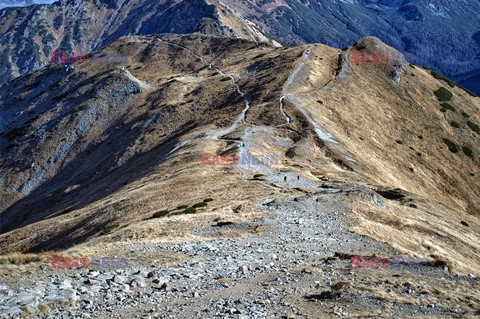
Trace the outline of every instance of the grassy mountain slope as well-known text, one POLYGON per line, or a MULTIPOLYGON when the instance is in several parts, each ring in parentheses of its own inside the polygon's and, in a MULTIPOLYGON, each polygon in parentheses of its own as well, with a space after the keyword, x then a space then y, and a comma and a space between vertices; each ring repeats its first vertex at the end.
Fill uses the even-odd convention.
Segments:
MULTIPOLYGON (((4 253, 16 251, 33 252, 73 247, 94 247, 111 242, 117 245, 125 241, 196 239, 187 224, 197 224, 212 214, 221 213, 229 216, 245 209, 266 196, 283 196, 301 191, 311 195, 310 183, 322 183, 328 188, 350 189, 340 193, 349 209, 352 230, 385 242, 406 253, 428 257, 447 264, 455 271, 477 273, 479 194, 479 100, 435 77, 427 70, 407 64, 350 64, 350 49, 342 51, 322 45, 306 46, 288 49, 259 45, 245 40, 199 35, 179 36, 169 35, 161 37, 124 37, 105 48, 103 52, 125 51, 131 58, 127 65, 111 64, 103 65, 87 64, 62 68, 46 67, 31 75, 19 78, 0 90, 2 119, 0 146, 2 151, 1 222, 0 251, 4 253), (201 153, 230 154, 247 152, 255 154, 279 154, 277 166, 201 166, 201 153), (199 214, 148 220, 154 213, 200 202, 207 198, 215 198, 214 204, 199 209, 199 214), (284 175, 290 183, 297 174, 305 184, 295 188, 283 184, 284 175), (175 228, 180 232, 169 234, 175 228)), ((395 51, 375 38, 364 38, 352 48, 366 52, 395 51)))

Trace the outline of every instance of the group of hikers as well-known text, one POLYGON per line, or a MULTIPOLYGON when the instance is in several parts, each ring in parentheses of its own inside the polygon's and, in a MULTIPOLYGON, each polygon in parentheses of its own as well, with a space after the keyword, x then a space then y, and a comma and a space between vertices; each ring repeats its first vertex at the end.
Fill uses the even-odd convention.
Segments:
MULTIPOLYGON (((287 182, 287 176, 284 176, 284 182, 287 182)), ((297 177, 298 182, 300 178, 298 174, 297 177)))

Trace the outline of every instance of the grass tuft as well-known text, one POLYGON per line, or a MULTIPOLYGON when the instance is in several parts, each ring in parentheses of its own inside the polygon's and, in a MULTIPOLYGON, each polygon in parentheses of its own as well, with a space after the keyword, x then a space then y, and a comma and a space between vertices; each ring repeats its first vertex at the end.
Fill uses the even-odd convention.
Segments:
POLYGON ((473 157, 473 151, 467 146, 463 146, 462 149, 465 155, 470 156, 468 157, 473 157))
POLYGON ((52 89, 56 89, 62 86, 66 83, 66 80, 65 79, 61 79, 55 83, 52 87, 52 89))
POLYGON ((12 264, 13 265, 21 265, 26 264, 43 261, 42 255, 34 254, 13 253, 8 255, 0 256, 0 265, 12 264))
POLYGON ((456 112, 456 110, 454 106, 447 102, 445 102, 441 104, 442 108, 447 110, 451 110, 452 112, 456 112))
POLYGON ((58 70, 62 69, 63 66, 60 64, 49 64, 48 68, 50 72, 51 71, 54 72, 54 71, 58 71, 58 70))
POLYGON ((155 213, 154 213, 150 219, 152 219, 164 217, 168 215, 169 211, 167 210, 161 210, 163 211, 159 211, 155 213))
POLYGON ((447 77, 437 72, 433 71, 431 71, 432 76, 437 79, 442 80, 446 82, 447 82, 450 87, 455 87, 456 85, 456 83, 447 77))
POLYGON ((119 227, 121 225, 116 224, 112 224, 107 226, 100 232, 100 236, 107 235, 111 233, 119 227))
POLYGON ((81 106, 75 106, 77 107, 73 108, 72 112, 75 113, 88 109, 88 104, 84 103, 86 104, 79 105, 81 106))
POLYGON ((449 150, 453 153, 458 153, 458 149, 455 143, 450 140, 446 138, 443 139, 443 140, 446 145, 447 145, 449 150))
POLYGON ((453 96, 453 95, 449 90, 444 87, 441 87, 436 91, 434 93, 437 97, 439 101, 450 101, 453 96))
POLYGON ((453 121, 451 121, 450 125, 455 128, 460 128, 460 126, 457 122, 453 121))
POLYGON ((208 206, 209 205, 205 202, 199 202, 201 203, 197 203, 192 206, 194 208, 199 208, 208 206))
POLYGON ((44 303, 40 303, 38 306, 39 311, 43 313, 48 313, 48 312, 50 308, 45 304, 44 303))
POLYGON ((189 208, 188 208, 181 212, 183 214, 193 214, 197 213, 197 212, 196 208, 192 207, 191 207, 189 208))
POLYGON ((478 134, 480 134, 480 127, 476 124, 470 121, 468 121, 467 124, 470 128, 472 130, 478 134))

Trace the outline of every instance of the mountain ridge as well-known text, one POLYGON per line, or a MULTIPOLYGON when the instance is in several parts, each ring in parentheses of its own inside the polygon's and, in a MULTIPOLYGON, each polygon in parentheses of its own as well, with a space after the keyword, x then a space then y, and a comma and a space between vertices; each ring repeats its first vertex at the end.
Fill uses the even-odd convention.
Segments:
POLYGON ((247 38, 258 42, 269 41, 266 37, 256 30, 254 24, 243 19, 216 1, 196 0, 176 1, 172 0, 152 1, 148 0, 108 1, 96 0, 92 2, 61 1, 51 4, 17 8, 7 8, 0 11, 0 18, 2 22, 0 48, 3 52, 0 56, 0 85, 20 74, 27 74, 47 64, 51 59, 51 51, 62 51, 66 53, 89 53, 108 44, 120 37, 132 34, 175 33, 185 34, 198 32, 207 34, 247 38))
MULTIPOLYGON (((317 43, 286 47, 274 40, 261 20, 251 22, 224 3, 200 0, 126 1, 92 0, 1 11, 14 12, 8 25, 0 24, 0 31, 12 38, 4 40, 16 53, 3 52, 0 64, 14 56, 10 67, 32 69, 0 86, 0 280, 0 317, 15 319, 20 317, 177 318, 369 318, 374 315, 413 318, 438 317, 473 318, 479 316, 480 266, 480 98, 438 72, 405 61, 399 51, 376 37, 366 36, 341 49, 317 43), (26 53, 45 51, 40 35, 50 33, 52 49, 90 51, 85 63, 49 63, 45 56, 21 60, 26 53), (187 34, 158 33, 154 30, 192 32, 187 34), (65 13, 65 21, 54 21, 59 12, 65 13), (30 14, 14 21, 16 13, 30 14), (196 11, 188 4, 199 3, 196 11)), ((306 27, 298 21, 313 14, 306 9, 322 1, 248 1, 248 7, 271 13, 275 18, 290 17, 292 32, 306 27), (304 8, 294 17, 290 8, 304 8)), ((339 6, 367 4, 371 10, 402 11, 403 18, 420 21, 429 17, 411 1, 338 1, 339 6)), ((445 7, 429 2, 436 16, 446 17, 445 7)))
MULTIPOLYGON (((2 162, 2 218, 4 222, 0 243, 4 253, 15 247, 24 251, 38 251, 63 247, 94 239, 97 232, 111 223, 138 223, 149 214, 156 200, 148 197, 135 204, 136 198, 123 192, 153 183, 150 176, 157 176, 159 168, 186 172, 160 179, 171 185, 176 179, 189 180, 194 176, 203 176, 200 153, 234 152, 242 140, 259 139, 249 152, 279 152, 283 171, 303 166, 302 174, 314 180, 323 175, 344 183, 359 183, 389 199, 401 198, 399 209, 411 201, 446 212, 455 211, 453 216, 478 215, 476 176, 478 172, 478 134, 467 123, 479 123, 479 101, 457 87, 451 88, 443 81, 434 78, 427 70, 405 64, 351 64, 350 51, 395 51, 374 38, 365 38, 344 52, 321 45, 284 49, 239 39, 194 35, 182 36, 168 35, 160 37, 124 37, 105 48, 103 52, 122 51, 130 56, 129 64, 86 64, 42 69, 34 74, 17 79, 0 91, 3 101, 1 109, 9 125, 3 127, 0 145, 7 155, 2 162), (446 85, 451 91, 456 111, 441 111, 442 106, 433 92, 446 85), (18 236, 34 228, 37 235, 21 242, 18 236), (90 221, 86 224, 72 218, 80 212, 90 221), (104 204, 114 198, 123 198, 123 204, 104 204), (66 224, 60 228, 50 222, 52 218, 66 224), (276 145, 283 135, 289 143, 283 146, 276 145), (35 152, 36 158, 20 157, 26 152, 35 152), (461 149, 454 152, 446 139, 461 149), (96 165, 91 167, 89 158, 96 158, 96 165), (395 187, 402 189, 403 195, 396 195, 395 187), (410 119, 399 127, 399 119, 410 119), (136 216, 127 214, 135 206, 136 216), (459 129, 450 125, 454 121, 459 123, 459 129), (69 228, 70 235, 63 234, 69 228)), ((277 176, 276 172, 260 166, 241 170, 248 176, 258 174, 277 176)), ((213 167, 208 170, 214 179, 229 177, 213 167)), ((178 189, 167 197, 178 205, 182 204, 176 196, 186 192, 178 189)))

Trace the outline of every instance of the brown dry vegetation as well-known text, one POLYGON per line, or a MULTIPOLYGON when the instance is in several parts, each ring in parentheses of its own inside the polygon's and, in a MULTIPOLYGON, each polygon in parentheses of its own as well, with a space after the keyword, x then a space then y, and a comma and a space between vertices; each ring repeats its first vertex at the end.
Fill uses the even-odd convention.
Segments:
MULTIPOLYGON (((400 188, 404 196, 388 200, 388 191, 383 193, 387 207, 383 209, 373 204, 369 196, 351 204, 351 229, 389 244, 407 254, 441 260, 458 272, 480 274, 479 229, 479 136, 465 125, 460 112, 443 114, 433 92, 446 84, 433 78, 426 70, 405 66, 399 82, 394 84, 390 79, 395 66, 391 64, 351 64, 342 73, 339 58, 342 51, 316 44, 302 71, 290 88, 291 96, 284 109, 292 119, 291 125, 273 128, 286 122, 278 107, 282 88, 307 47, 288 49, 275 48, 242 40, 193 35, 172 36, 161 38, 187 47, 237 79, 252 103, 244 125, 231 134, 230 138, 241 138, 247 125, 256 130, 252 152, 280 154, 279 171, 293 170, 314 181, 324 176, 337 183, 358 183, 374 190, 400 188), (316 136, 311 125, 297 106, 309 111, 315 121, 333 136, 338 144, 325 143, 316 136), (474 158, 449 151, 442 138, 449 138, 460 146, 467 145, 473 150, 474 158), (287 146, 278 142, 288 136, 295 144, 287 146), (449 126, 452 119, 462 124, 460 129, 449 126)), ((230 125, 244 107, 244 102, 230 81, 223 81, 221 76, 187 51, 149 37, 125 37, 104 49, 125 51, 131 58, 126 67, 133 76, 150 85, 122 107, 112 107, 102 91, 88 103, 101 100, 109 106, 102 121, 85 136, 78 139, 62 164, 55 165, 47 174, 41 186, 43 191, 24 196, 10 190, 24 183, 35 173, 23 168, 31 164, 20 152, 35 152, 35 169, 44 166, 62 141, 77 125, 75 117, 65 117, 49 134, 50 138, 35 146, 24 144, 2 158, 9 183, 1 189, 2 217, 9 230, 0 235, 0 252, 24 252, 75 247, 78 252, 91 252, 134 241, 195 241, 204 239, 193 234, 192 228, 205 227, 206 220, 215 216, 242 222, 259 216, 254 203, 270 195, 291 194, 297 191, 250 179, 234 166, 201 166, 201 153, 235 153, 236 145, 228 142, 201 138, 203 133, 230 125), (156 212, 200 202, 207 197, 215 200, 195 215, 183 215, 147 220, 156 212), (160 161, 175 145, 190 139, 195 139, 166 160, 160 161), (110 234, 98 237, 99 232, 112 223, 120 226, 110 234), (233 213, 240 206, 240 214, 233 213)), ((112 77, 71 90, 81 95, 97 88, 128 84, 131 80, 115 66, 84 64, 67 77, 73 85, 101 72, 112 73, 112 77)), ((460 110, 469 114, 471 122, 480 123, 480 99, 471 97, 460 89, 448 87, 454 95, 452 102, 460 110)), ((67 98, 57 107, 53 106, 34 123, 36 127, 59 115, 62 108, 69 107, 67 98)), ((369 37, 357 46, 371 51, 394 50, 369 37)), ((225 232, 218 236, 249 236, 245 234, 225 232)))

